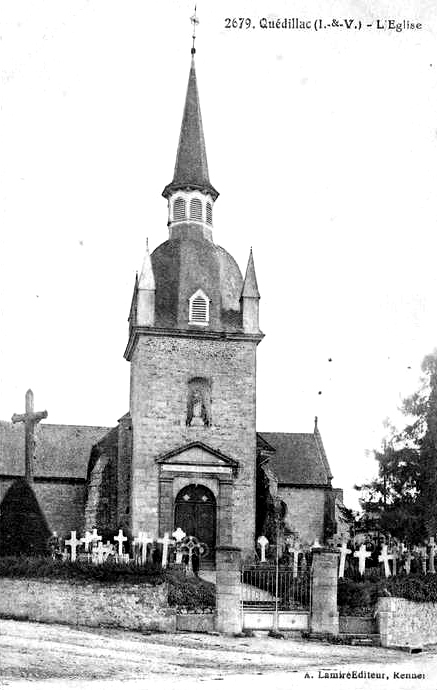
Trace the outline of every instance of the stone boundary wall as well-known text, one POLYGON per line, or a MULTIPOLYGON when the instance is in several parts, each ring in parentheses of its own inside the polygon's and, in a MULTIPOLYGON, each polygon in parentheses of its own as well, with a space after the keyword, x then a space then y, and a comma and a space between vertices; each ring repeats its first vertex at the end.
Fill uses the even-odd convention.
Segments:
POLYGON ((168 589, 167 583, 154 586, 146 584, 119 584, 113 585, 94 583, 77 583, 61 581, 1 578, 0 617, 48 623, 55 623, 96 627, 103 626, 145 631, 175 632, 176 628, 176 613, 167 603, 168 589))
POLYGON ((437 644, 437 603, 418 603, 396 597, 386 597, 378 599, 377 614, 381 643, 382 647, 423 647, 429 645, 437 644))
POLYGON ((176 627, 177 631, 207 633, 211 632, 215 630, 215 614, 201 614, 190 613, 186 614, 177 614, 176 619, 176 627))

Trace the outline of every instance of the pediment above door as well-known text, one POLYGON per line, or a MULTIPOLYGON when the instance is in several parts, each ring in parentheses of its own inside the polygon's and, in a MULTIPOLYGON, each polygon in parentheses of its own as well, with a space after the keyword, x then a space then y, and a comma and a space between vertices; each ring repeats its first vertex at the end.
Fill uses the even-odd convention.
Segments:
POLYGON ((223 475, 236 475, 238 471, 238 462, 217 450, 201 442, 193 442, 173 450, 156 458, 155 462, 161 466, 161 471, 181 471, 191 473, 199 472, 223 475))

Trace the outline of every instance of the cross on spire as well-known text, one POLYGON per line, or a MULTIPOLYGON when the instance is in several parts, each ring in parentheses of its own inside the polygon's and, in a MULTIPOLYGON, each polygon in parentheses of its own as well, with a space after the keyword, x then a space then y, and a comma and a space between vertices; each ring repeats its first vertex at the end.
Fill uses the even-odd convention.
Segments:
POLYGON ((31 481, 33 477, 33 463, 35 452, 35 427, 37 423, 46 418, 48 415, 47 411, 35 412, 34 409, 34 396, 32 390, 30 389, 26 392, 25 401, 25 414, 13 414, 12 419, 12 423, 24 422, 25 428, 25 476, 26 480, 31 481))
POLYGON ((196 52, 195 46, 196 32, 196 27, 199 23, 199 20, 197 16, 197 7, 195 4, 194 13, 190 19, 190 20, 193 25, 193 32, 192 37, 193 41, 191 51, 191 55, 192 53, 193 57, 196 52))

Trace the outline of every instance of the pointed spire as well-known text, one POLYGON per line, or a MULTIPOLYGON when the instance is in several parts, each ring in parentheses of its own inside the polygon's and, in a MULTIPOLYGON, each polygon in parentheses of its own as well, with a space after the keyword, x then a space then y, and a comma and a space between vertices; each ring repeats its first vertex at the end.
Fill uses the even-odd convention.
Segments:
POLYGON ((145 254, 138 284, 139 289, 150 290, 155 290, 155 282, 153 270, 150 256, 148 242, 148 238, 146 238, 146 250, 145 254))
POLYGON ((242 297, 255 298, 259 300, 260 296, 258 288, 255 269, 252 248, 251 248, 244 281, 243 286, 242 293, 242 297))
POLYGON ((136 318, 135 323, 139 326, 153 326, 155 315, 155 282, 151 258, 149 253, 148 240, 146 240, 146 251, 139 280, 137 284, 136 307, 136 318))
POLYGON ((194 52, 192 57, 185 103, 173 180, 163 191, 163 195, 166 199, 174 192, 181 189, 196 189, 210 193, 214 201, 218 197, 218 193, 209 181, 209 177, 205 144, 194 60, 194 52))

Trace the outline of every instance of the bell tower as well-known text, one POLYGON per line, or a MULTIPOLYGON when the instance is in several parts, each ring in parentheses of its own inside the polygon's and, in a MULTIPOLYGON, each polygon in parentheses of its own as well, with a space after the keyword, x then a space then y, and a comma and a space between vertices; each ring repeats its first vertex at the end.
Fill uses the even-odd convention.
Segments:
POLYGON ((235 545, 247 552, 253 551, 255 534, 256 434, 256 347, 263 337, 258 324, 259 294, 251 250, 244 282, 238 265, 229 253, 213 241, 213 207, 219 195, 210 182, 197 83, 193 46, 186 96, 173 179, 164 189, 163 196, 167 200, 169 237, 150 254, 147 246, 140 277, 136 279, 129 320, 129 339, 125 355, 131 366, 130 408, 133 434, 130 497, 130 518, 133 535, 144 529, 154 538, 180 527, 206 543, 211 555, 217 545, 235 545))

